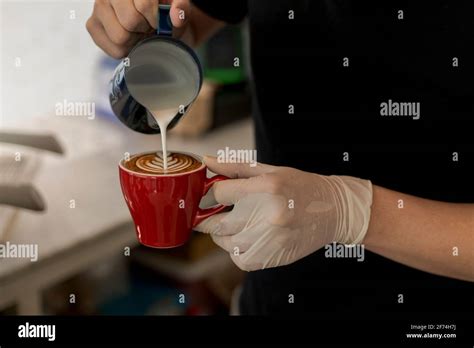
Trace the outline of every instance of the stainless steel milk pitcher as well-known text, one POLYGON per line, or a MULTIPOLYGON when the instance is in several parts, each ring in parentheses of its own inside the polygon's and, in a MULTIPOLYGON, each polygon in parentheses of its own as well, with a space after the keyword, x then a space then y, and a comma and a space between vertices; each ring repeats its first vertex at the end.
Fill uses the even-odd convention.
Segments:
MULTIPOLYGON (((140 103, 140 91, 131 87, 130 78, 130 72, 139 65, 144 73, 144 79, 155 79, 154 83, 158 84, 162 90, 170 83, 177 82, 173 85, 178 88, 188 88, 188 97, 185 103, 177 111, 176 115, 170 123, 169 128, 173 127, 185 113, 197 96, 201 88, 203 75, 201 65, 197 56, 193 49, 181 41, 172 37, 172 26, 170 16, 170 5, 159 5, 158 18, 158 27, 156 35, 140 41, 122 61, 117 67, 110 82, 109 99, 113 112, 126 126, 135 131, 147 134, 155 134, 161 132, 155 120, 145 106, 140 103), (159 75, 147 76, 147 71, 159 71, 159 75)), ((161 94, 162 100, 171 96, 161 94)), ((176 93, 171 92, 176 98, 176 93)), ((160 94, 155 97, 160 99, 160 94)), ((166 100, 161 101, 166 105, 166 100)))

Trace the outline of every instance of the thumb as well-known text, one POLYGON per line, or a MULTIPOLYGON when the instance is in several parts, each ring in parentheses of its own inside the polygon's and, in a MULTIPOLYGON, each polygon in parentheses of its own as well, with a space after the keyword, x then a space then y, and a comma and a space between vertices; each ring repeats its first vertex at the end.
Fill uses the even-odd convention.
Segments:
POLYGON ((261 174, 273 172, 277 167, 265 164, 255 162, 247 163, 221 163, 216 157, 212 156, 204 156, 203 160, 207 167, 214 173, 224 175, 231 178, 248 178, 261 175, 261 174))

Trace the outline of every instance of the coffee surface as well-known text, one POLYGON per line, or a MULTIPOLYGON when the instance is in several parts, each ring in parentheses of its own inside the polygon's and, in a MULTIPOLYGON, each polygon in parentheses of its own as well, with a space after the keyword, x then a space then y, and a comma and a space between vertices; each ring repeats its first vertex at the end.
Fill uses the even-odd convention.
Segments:
POLYGON ((133 156, 130 160, 123 162, 124 167, 134 172, 146 174, 164 175, 169 174, 176 174, 189 172, 199 168, 202 164, 202 162, 192 156, 180 153, 168 153, 167 160, 167 170, 164 169, 164 164, 162 152, 153 152, 145 154, 133 156))

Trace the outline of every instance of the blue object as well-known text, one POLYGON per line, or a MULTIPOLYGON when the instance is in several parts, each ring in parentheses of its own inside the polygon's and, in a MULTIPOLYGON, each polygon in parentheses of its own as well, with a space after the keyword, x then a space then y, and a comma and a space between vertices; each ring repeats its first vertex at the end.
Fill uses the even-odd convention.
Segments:
POLYGON ((169 5, 159 5, 158 18, 157 35, 164 36, 172 36, 172 25, 170 15, 170 10, 171 6, 169 5))

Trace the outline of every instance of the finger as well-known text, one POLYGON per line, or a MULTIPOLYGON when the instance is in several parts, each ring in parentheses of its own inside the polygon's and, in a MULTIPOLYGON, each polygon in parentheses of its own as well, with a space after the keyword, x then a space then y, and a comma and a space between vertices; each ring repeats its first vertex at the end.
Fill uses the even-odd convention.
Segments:
POLYGON ((239 234, 231 236, 211 235, 212 240, 220 247, 230 253, 236 255, 244 253, 251 247, 251 244, 245 241, 238 238, 239 234))
POLYGON ((117 45, 124 46, 131 46, 140 39, 142 35, 136 33, 132 33, 126 30, 120 23, 111 4, 109 3, 102 6, 98 7, 98 16, 101 20, 101 22, 110 41, 117 45))
POLYGON ((144 33, 151 32, 152 28, 145 18, 135 7, 133 0, 111 0, 111 5, 113 8, 120 24, 125 29, 129 32, 144 33))
POLYGON ((231 254, 232 259, 237 266, 242 270, 251 271, 274 267, 277 265, 284 265, 288 264, 288 252, 285 247, 276 247, 275 243, 272 243, 274 240, 275 233, 272 233, 273 227, 269 226, 259 227, 255 231, 256 226, 249 228, 234 236, 233 242, 237 245, 242 246, 244 251, 238 254, 231 254))
POLYGON ((231 178, 247 178, 260 175, 266 173, 274 171, 277 167, 269 165, 254 162, 252 163, 220 163, 216 157, 210 156, 204 156, 203 160, 209 169, 215 173, 227 176, 231 178))
MULTIPOLYGON (((134 4, 137 11, 146 19, 148 23, 152 28, 157 29, 157 22, 158 10, 159 2, 156 0, 134 0, 134 4)), ((169 3, 169 1, 160 1, 163 3, 169 3)))
POLYGON ((236 255, 230 252, 230 256, 235 265, 239 268, 244 271, 251 271, 260 270, 264 268, 262 263, 249 263, 243 259, 245 253, 243 254, 236 255))
POLYGON ((218 232, 220 228, 222 219, 226 217, 230 213, 220 213, 207 218, 199 224, 193 228, 196 231, 209 234, 213 234, 218 233, 218 232))
POLYGON ((226 251, 230 253, 232 252, 232 250, 233 246, 231 242, 231 237, 233 236, 221 236, 211 235, 211 237, 215 244, 217 245, 226 251))
POLYGON ((112 42, 108 37, 103 26, 95 17, 90 17, 86 24, 86 27, 96 45, 102 49, 105 53, 117 59, 123 58, 128 53, 129 49, 128 47, 118 45, 112 42))
POLYGON ((231 205, 235 204, 239 201, 244 197, 250 193, 254 193, 263 192, 265 189, 265 182, 261 179, 263 178, 259 176, 245 179, 232 179, 220 181, 213 184, 212 191, 214 198, 218 203, 226 205, 231 205))
POLYGON ((275 192, 275 184, 269 180, 269 176, 274 174, 264 174, 262 175, 244 179, 232 179, 224 180, 214 183, 211 191, 216 202, 225 205, 234 205, 251 194, 255 194, 259 193, 263 194, 275 192))
POLYGON ((171 5, 170 14, 172 24, 174 28, 183 28, 187 24, 191 9, 189 1, 185 0, 174 0, 171 5))
POLYGON ((184 37, 186 26, 191 15, 190 12, 192 10, 188 0, 175 0, 172 4, 170 14, 173 27, 173 37, 186 41, 188 41, 184 37))

